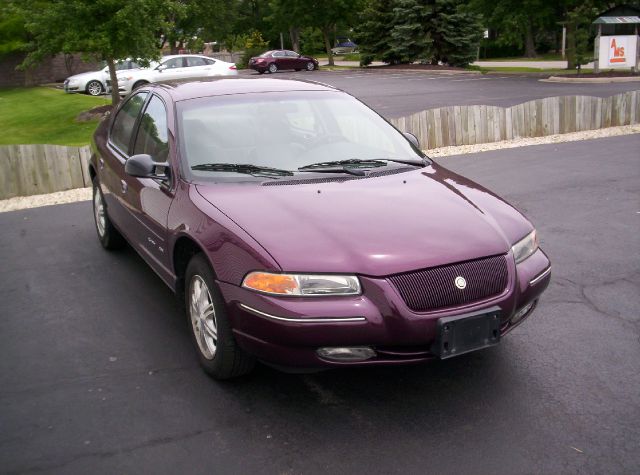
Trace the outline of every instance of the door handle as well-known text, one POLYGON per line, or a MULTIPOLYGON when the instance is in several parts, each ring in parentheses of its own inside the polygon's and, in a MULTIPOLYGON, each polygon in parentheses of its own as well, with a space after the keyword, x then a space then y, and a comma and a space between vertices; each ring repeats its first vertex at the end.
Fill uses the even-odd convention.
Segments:
POLYGON ((121 190, 124 195, 128 190, 128 185, 126 181, 122 180, 121 181, 121 190))
POLYGON ((105 159, 101 158, 99 160, 99 165, 100 169, 104 169, 104 160, 105 159))

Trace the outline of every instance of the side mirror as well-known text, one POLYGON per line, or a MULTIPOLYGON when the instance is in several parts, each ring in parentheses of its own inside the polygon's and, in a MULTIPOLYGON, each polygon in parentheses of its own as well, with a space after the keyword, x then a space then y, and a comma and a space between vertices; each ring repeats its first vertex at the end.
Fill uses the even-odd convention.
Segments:
POLYGON ((139 154, 129 157, 125 163, 125 172, 131 176, 141 178, 149 178, 163 180, 168 180, 170 168, 168 162, 155 162, 149 154, 139 154))
POLYGON ((160 65, 156 67, 156 71, 157 70, 161 72, 165 70, 166 68, 167 70, 167 65, 165 64, 160 64, 160 65))
POLYGON ((416 136, 411 133, 407 132, 404 132, 403 134, 405 138, 409 140, 419 151, 420 149, 420 145, 418 140, 416 136))

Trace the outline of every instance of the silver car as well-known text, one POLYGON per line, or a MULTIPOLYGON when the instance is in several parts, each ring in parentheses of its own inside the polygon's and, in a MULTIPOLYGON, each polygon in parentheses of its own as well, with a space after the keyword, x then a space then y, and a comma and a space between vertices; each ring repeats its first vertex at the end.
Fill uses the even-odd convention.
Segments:
MULTIPOLYGON (((64 81, 64 91, 68 93, 85 93, 93 96, 97 96, 107 92, 107 81, 109 77, 109 71, 107 65, 98 71, 87 72, 71 76, 64 81)), ((116 71, 121 71, 139 68, 140 66, 137 62, 129 59, 116 62, 116 71)))
POLYGON ((145 84, 171 80, 190 78, 200 78, 218 76, 236 76, 238 72, 235 64, 202 55, 185 54, 187 55, 172 55, 164 56, 159 62, 152 62, 148 68, 142 68, 118 73, 118 88, 121 95, 129 94, 133 90, 145 84))

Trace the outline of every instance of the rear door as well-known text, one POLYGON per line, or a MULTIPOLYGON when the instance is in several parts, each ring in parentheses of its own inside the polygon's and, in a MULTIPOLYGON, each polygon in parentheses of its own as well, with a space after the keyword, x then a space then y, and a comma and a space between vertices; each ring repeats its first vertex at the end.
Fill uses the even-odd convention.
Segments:
POLYGON ((273 58, 275 63, 279 70, 289 69, 287 65, 287 59, 284 51, 275 51, 272 55, 273 58))
POLYGON ((211 64, 207 62, 205 58, 200 57, 196 56, 190 56, 186 57, 187 65, 188 77, 193 78, 204 77, 209 76, 213 67, 211 64))
POLYGON ((98 174, 110 219, 114 222, 118 229, 129 238, 133 237, 128 218, 123 202, 123 196, 126 192, 126 185, 124 169, 125 162, 129 155, 133 145, 133 133, 136 129, 139 118, 149 93, 143 92, 133 93, 118 110, 113 120, 104 152, 100 156, 98 160, 98 174))

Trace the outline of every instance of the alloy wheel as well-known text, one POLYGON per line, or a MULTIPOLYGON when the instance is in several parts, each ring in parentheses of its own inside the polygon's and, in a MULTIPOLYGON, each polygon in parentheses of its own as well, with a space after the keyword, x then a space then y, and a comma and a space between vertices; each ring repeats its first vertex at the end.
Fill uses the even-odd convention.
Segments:
POLYGON ((212 360, 216 354, 218 341, 218 332, 215 308, 213 302, 210 291, 204 279, 199 275, 194 275, 191 280, 190 284, 189 301, 189 308, 190 318, 194 335, 201 353, 205 359, 212 360))
POLYGON ((101 94, 103 89, 101 84, 97 81, 96 82, 95 80, 90 82, 87 86, 87 92, 92 96, 97 96, 101 94))
POLYGON ((101 194, 99 189, 94 188, 94 213, 97 231, 100 238, 103 238, 105 234, 106 224, 104 204, 102 198, 101 194))

